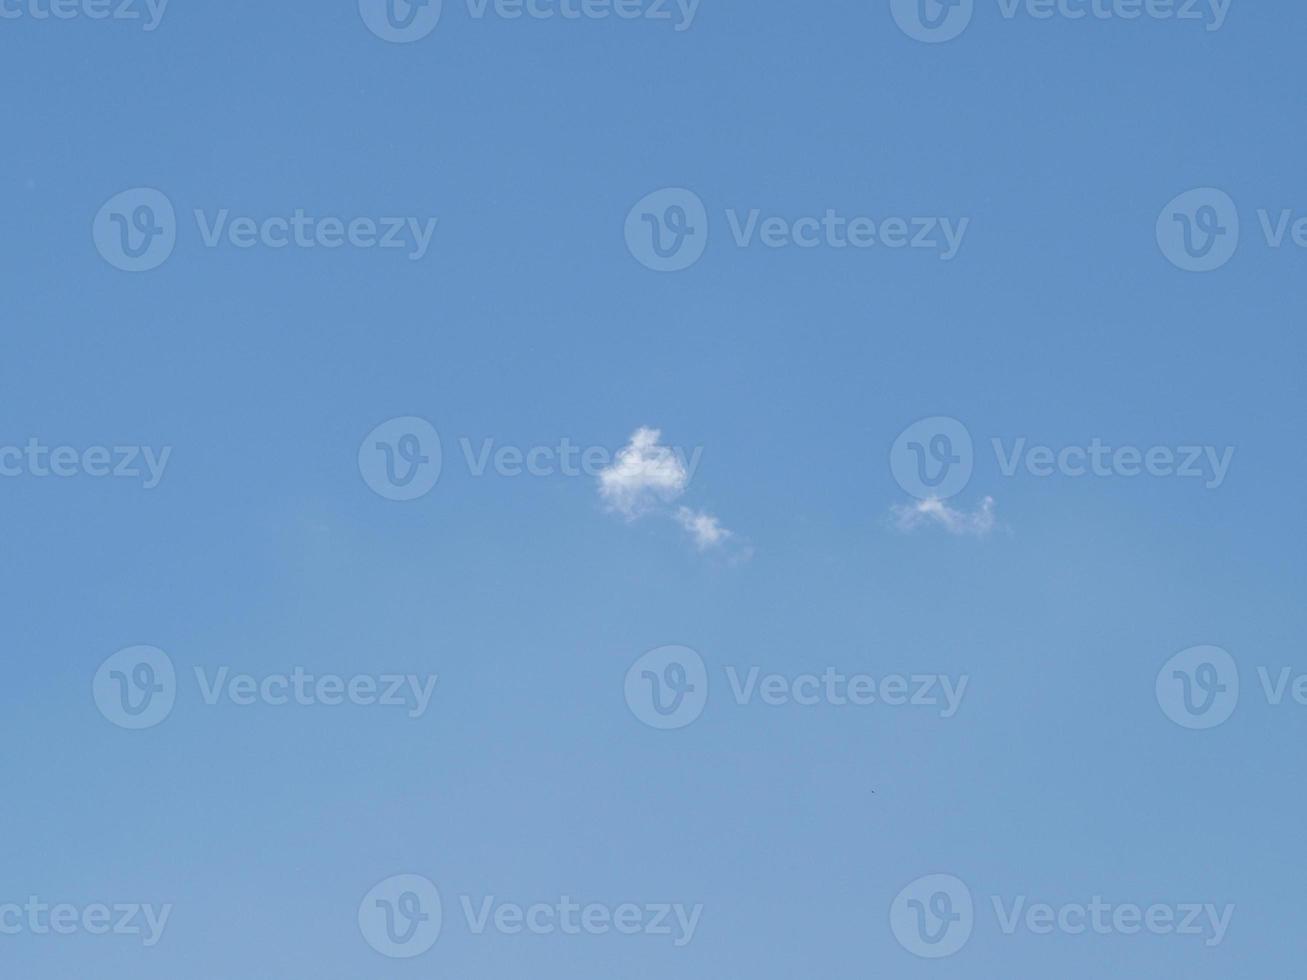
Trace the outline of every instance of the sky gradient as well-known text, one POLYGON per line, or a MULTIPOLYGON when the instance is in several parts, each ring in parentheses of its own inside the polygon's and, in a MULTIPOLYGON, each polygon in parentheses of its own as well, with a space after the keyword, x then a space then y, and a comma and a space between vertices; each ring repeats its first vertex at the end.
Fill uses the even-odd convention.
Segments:
POLYGON ((897 2, 630 4, 547 18, 449 0, 439 12, 340 0, 298 10, 245 1, 128 6, 142 17, 44 17, 46 1, 8 0, 0 27, 5 355, 0 430, 9 680, 0 690, 9 796, 0 823, 0 973, 27 978, 631 977, 923 977, 1284 976, 1303 959, 1301 878, 1303 602, 1303 302, 1307 204, 1299 5, 1169 4, 1050 4, 897 2), (1018 901, 1060 909, 1112 905, 1234 907, 1222 934, 1183 935, 1003 928, 1018 901), (172 907, 160 934, 91 934, 85 911, 96 904, 172 907), (76 907, 72 935, 41 934, 7 904, 76 907), (975 905, 967 938, 922 918, 960 909, 959 881, 975 905), (513 908, 544 904, 552 926, 515 932, 513 908))

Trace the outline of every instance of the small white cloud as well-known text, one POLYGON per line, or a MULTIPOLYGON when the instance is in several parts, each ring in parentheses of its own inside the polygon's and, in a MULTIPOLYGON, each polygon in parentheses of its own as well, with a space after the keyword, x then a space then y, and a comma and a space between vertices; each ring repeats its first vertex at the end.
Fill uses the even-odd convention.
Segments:
POLYGON ((673 450, 659 444, 661 430, 642 427, 634 433, 629 444, 619 452, 613 464, 599 473, 600 494, 610 508, 630 520, 673 501, 683 493, 688 483, 689 476, 685 465, 673 450))
POLYGON ((911 532, 924 525, 937 525, 954 535, 965 536, 986 537, 994 530, 996 523, 994 511, 995 503, 992 497, 985 497, 977 509, 971 514, 954 508, 944 501, 936 498, 918 501, 906 506, 898 505, 892 507, 898 529, 904 532, 911 532))
POLYGON ((680 507, 674 517, 691 536, 697 548, 702 552, 719 546, 733 536, 731 531, 723 527, 717 517, 708 513, 695 511, 687 507, 680 507))
POLYGON ((630 521, 647 516, 672 519, 684 529, 699 552, 721 550, 732 563, 748 562, 754 550, 738 539, 714 514, 686 506, 672 507, 686 490, 698 458, 697 450, 687 468, 683 454, 660 444, 661 431, 643 426, 633 434, 628 445, 618 453, 612 465, 598 473, 600 496, 610 510, 630 521))

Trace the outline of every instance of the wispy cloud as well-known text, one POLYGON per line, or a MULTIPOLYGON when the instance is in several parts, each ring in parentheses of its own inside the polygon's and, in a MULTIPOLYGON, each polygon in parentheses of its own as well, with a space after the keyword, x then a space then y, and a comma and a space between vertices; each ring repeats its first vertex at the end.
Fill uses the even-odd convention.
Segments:
POLYGON ((986 496, 981 502, 978 508, 970 513, 952 507, 945 501, 935 498, 917 501, 909 505, 895 505, 892 509, 898 529, 906 533, 914 531, 923 526, 938 526, 955 535, 962 536, 987 537, 994 529, 996 525, 994 498, 986 496))
POLYGON ((679 524, 689 533, 699 551, 705 551, 720 546, 734 535, 731 531, 723 527, 717 517, 709 513, 698 511, 682 506, 677 511, 675 517, 679 524))

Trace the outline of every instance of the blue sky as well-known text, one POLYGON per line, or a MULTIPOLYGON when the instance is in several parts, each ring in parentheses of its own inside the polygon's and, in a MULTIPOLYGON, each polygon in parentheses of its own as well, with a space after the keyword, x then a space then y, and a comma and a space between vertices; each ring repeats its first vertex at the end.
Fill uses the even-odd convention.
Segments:
MULTIPOLYGON (((0 904, 132 905, 172 906, 157 944, 135 935, 0 933, 4 973, 14 976, 349 978, 363 976, 928 977, 1283 974, 1299 961, 1302 704, 1266 696, 1260 676, 1303 671, 1302 251, 1289 228, 1307 209, 1299 97, 1305 10, 1233 0, 1222 21, 1050 15, 979 0, 956 38, 928 44, 899 28, 889 3, 701 2, 692 20, 503 17, 448 0, 429 35, 395 44, 370 31, 355 0, 285 10, 258 3, 168 4, 158 22, 39 15, 46 0, 8 0, 0 24, 5 355, 0 433, 10 665, 0 704, 8 749, 0 904), (997 905, 1091 903, 1235 907, 1219 944, 1199 936, 1006 932, 997 905), (474 931, 462 910, 493 902, 703 907, 692 937, 474 931), (736 695, 748 675, 824 676, 968 678, 957 712, 910 704, 784 703, 736 695), (427 707, 358 704, 204 700, 220 671, 264 681, 298 670, 314 676, 438 678, 427 707), (1039 476, 1006 458, 1021 447, 1234 450, 1219 485, 1178 475, 1039 476), (924 959, 891 923, 896 896, 929 874, 964 882, 975 903, 973 930, 951 957, 924 959), (403 874, 432 882, 444 903, 440 938, 420 956, 387 958, 359 916, 379 885, 403 874), (1224 723, 1196 731, 1176 722, 1171 658, 1199 645, 1225 650, 1239 677, 1239 703, 1224 723), (142 655, 102 664, 141 645, 160 650, 177 677, 169 715, 130 731, 92 694, 134 682, 142 655), (945 499, 902 485, 904 445, 960 450, 914 422, 954 419, 971 443, 969 480, 945 499), (138 188, 154 189, 173 207, 173 250, 148 272, 115 267, 113 230, 135 227, 138 188), (440 439, 440 477, 416 500, 387 499, 384 453, 433 463, 431 436, 404 444, 391 419, 422 419, 440 439), (678 202, 704 251, 680 271, 655 271, 632 228, 670 232, 678 202), (373 246, 268 247, 256 227, 301 212, 373 246), (652 680, 688 682, 708 698, 683 727, 657 728, 637 696, 652 680), (513 474, 512 456, 568 442, 597 451, 585 473, 513 474), (896 219, 967 223, 957 251, 891 246, 896 219), (819 227, 825 214, 874 220, 876 245, 837 248, 819 227), (1185 271, 1176 243, 1186 221, 1216 242, 1212 271, 1185 271), (418 239, 435 219, 426 250, 379 247, 389 217, 418 239), (776 217, 817 246, 767 247, 762 226, 776 217), (59 478, 19 448, 76 449, 59 478), (473 466, 489 441, 502 463, 473 466)), ((1205 653, 1175 669, 1215 665, 1229 698, 1230 667, 1205 653)))

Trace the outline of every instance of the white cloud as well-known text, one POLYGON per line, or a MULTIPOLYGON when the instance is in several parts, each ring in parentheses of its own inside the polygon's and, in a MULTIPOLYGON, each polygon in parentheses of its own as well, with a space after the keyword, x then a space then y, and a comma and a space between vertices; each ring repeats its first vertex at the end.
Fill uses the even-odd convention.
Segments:
POLYGON ((706 511, 680 506, 673 509, 673 505, 686 491, 699 456, 697 449, 688 468, 682 453, 660 444, 661 431, 643 426, 633 434, 628 445, 618 453, 612 465, 598 473, 600 496, 610 510, 630 521, 649 515, 673 519, 689 536, 698 551, 723 550, 734 564, 752 558, 753 549, 738 540, 733 532, 722 525, 718 517, 706 511))
POLYGON ((610 508, 630 520, 673 501, 683 493, 689 481, 689 475, 685 465, 673 450, 659 444, 661 430, 642 427, 634 433, 629 444, 619 452, 613 464, 599 473, 600 494, 610 508))
POLYGON ((995 503, 992 497, 985 497, 977 509, 972 514, 954 508, 944 501, 936 498, 917 501, 908 506, 898 505, 892 507, 898 529, 905 532, 911 532, 924 525, 938 525, 954 535, 984 537, 994 530, 996 523, 994 511, 995 503))
POLYGON ((723 527, 717 517, 706 512, 696 511, 684 506, 678 509, 675 516, 677 521, 691 536, 697 548, 702 552, 721 545, 733 536, 731 531, 723 527))

